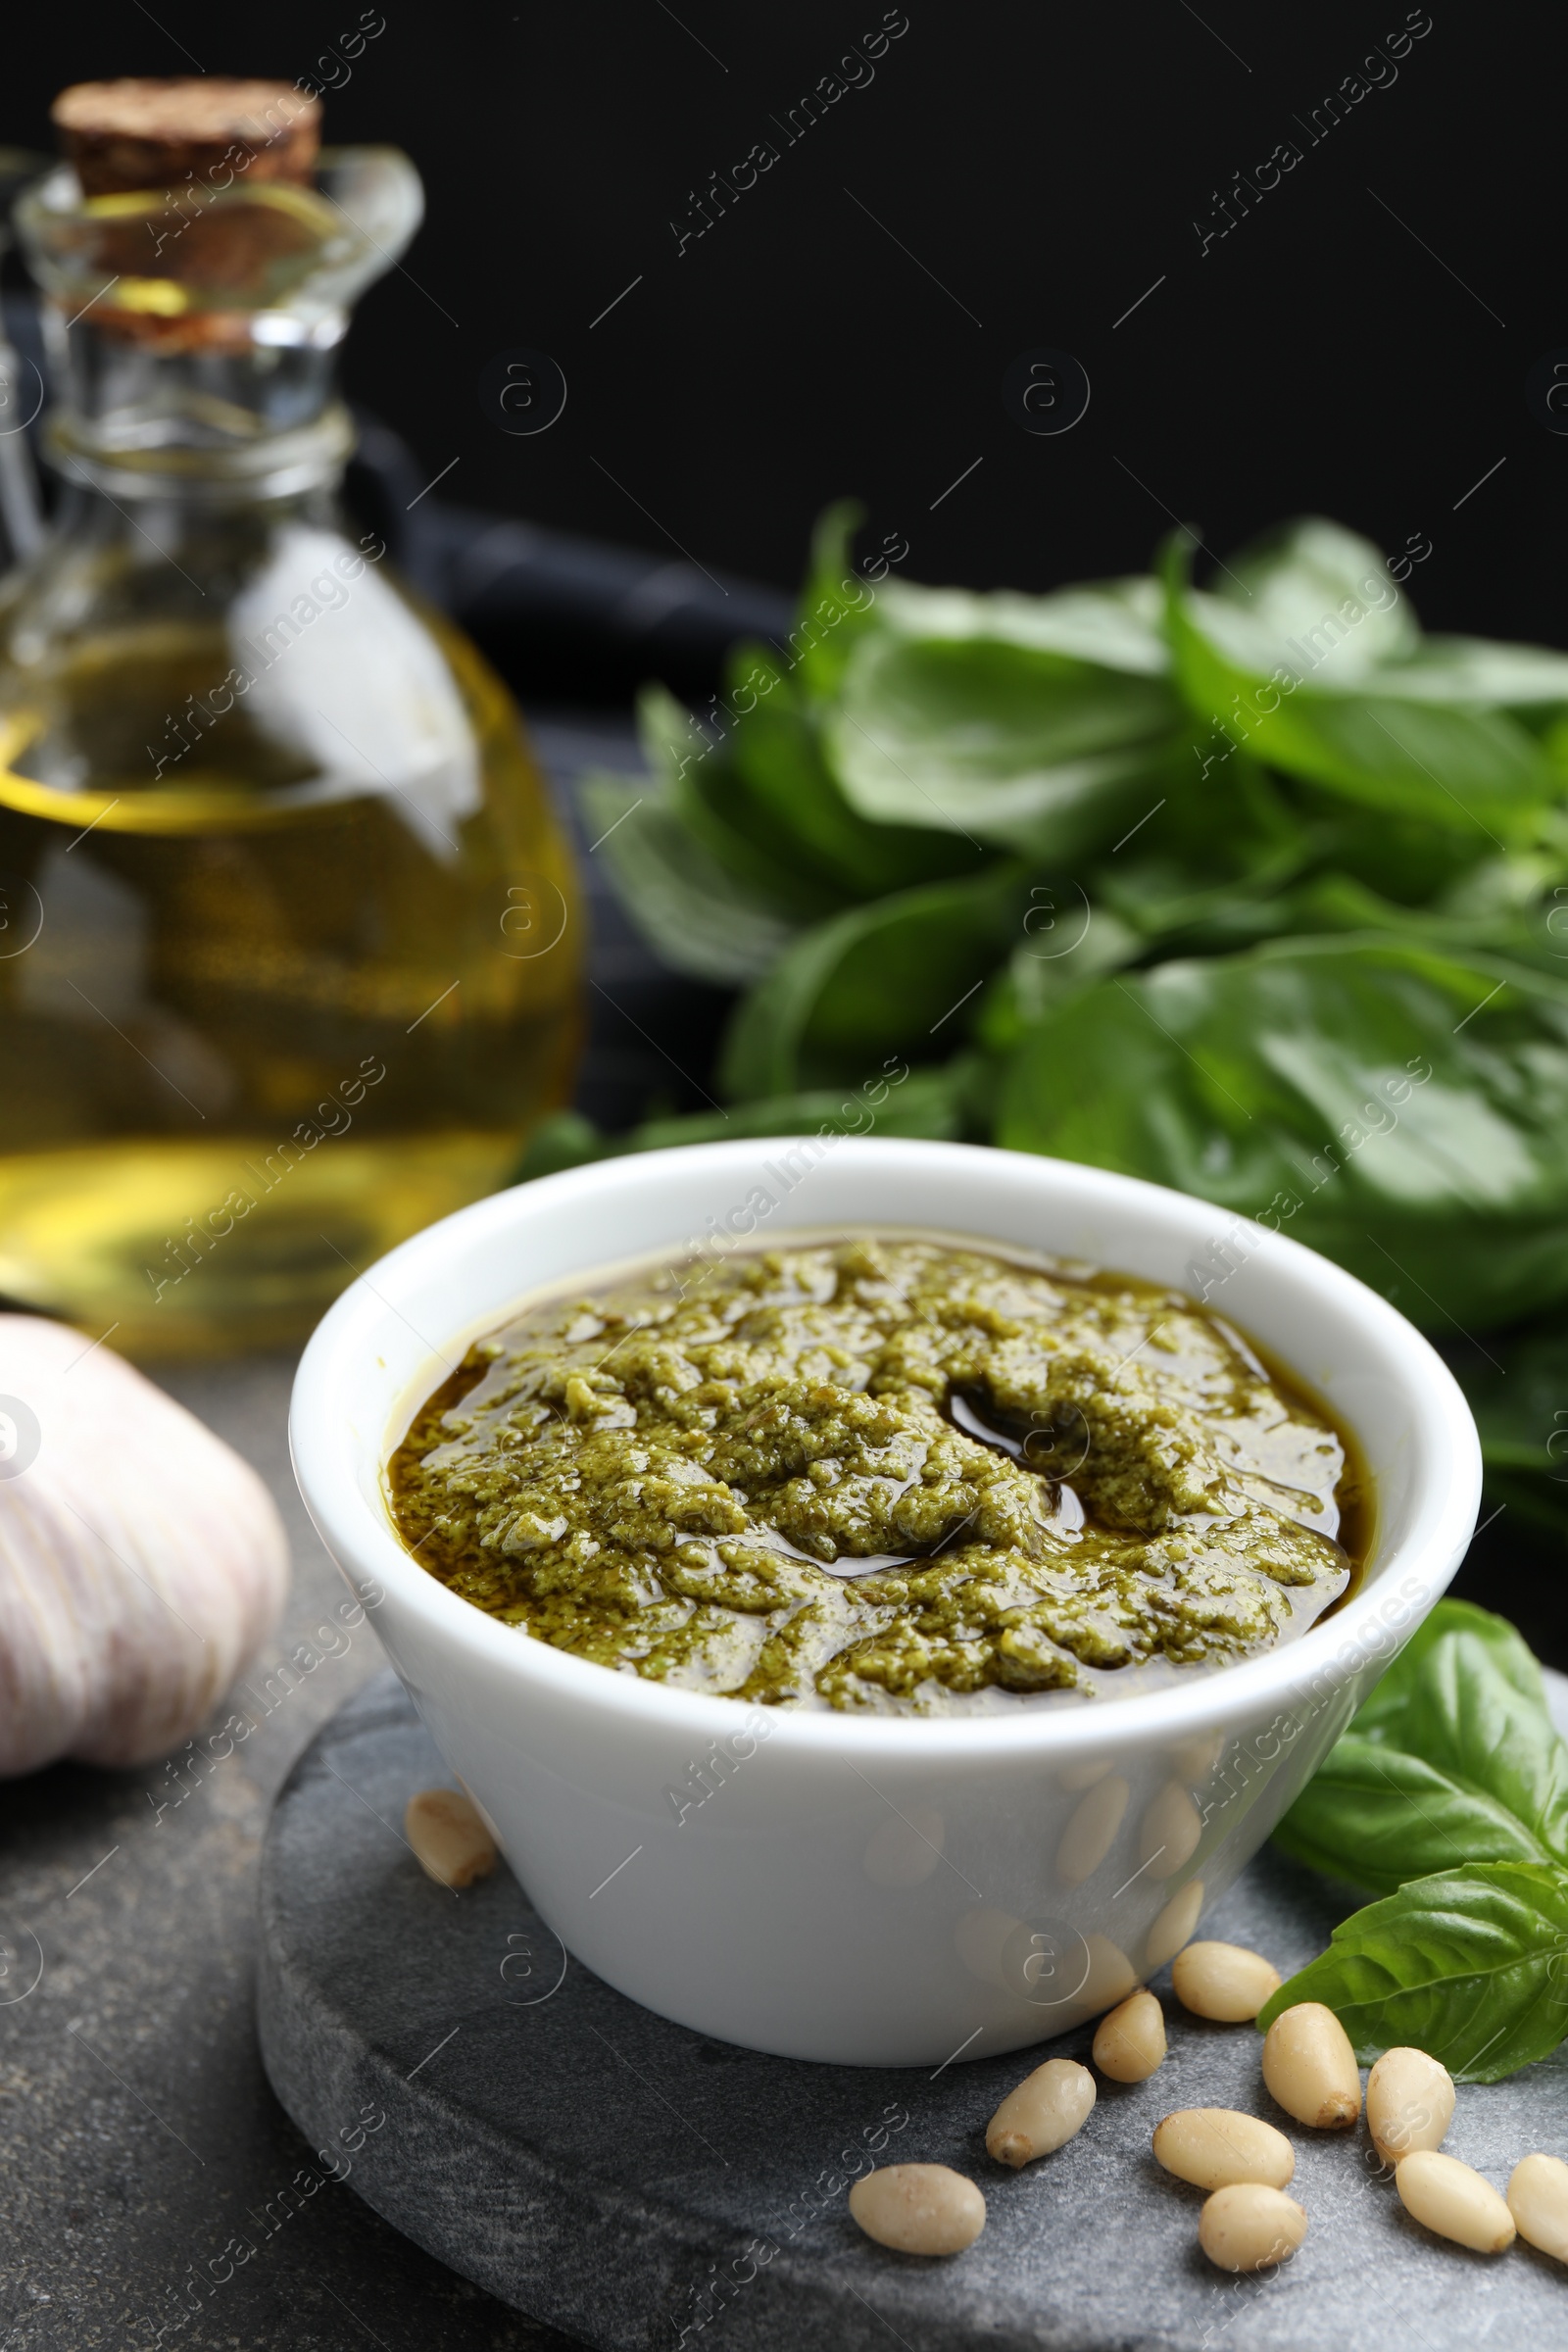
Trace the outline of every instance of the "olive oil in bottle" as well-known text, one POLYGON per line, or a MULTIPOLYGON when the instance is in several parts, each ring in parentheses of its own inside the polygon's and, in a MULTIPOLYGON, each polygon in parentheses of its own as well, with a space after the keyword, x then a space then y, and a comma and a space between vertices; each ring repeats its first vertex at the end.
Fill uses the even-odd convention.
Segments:
POLYGON ((299 100, 288 91, 291 181, 233 172, 180 234, 163 192, 84 188, 68 166, 36 185, 19 210, 23 240, 51 306, 60 399, 51 436, 64 498, 55 534, 0 598, 0 1298, 71 1318, 128 1352, 153 1356, 296 1340, 357 1270, 416 1228, 503 1183, 534 1119, 565 1098, 576 1050, 582 931, 565 844, 505 691, 462 635, 408 597, 374 537, 344 529, 332 497, 353 436, 331 394, 330 359, 353 298, 403 247, 418 219, 418 179, 390 149, 300 157, 299 100))

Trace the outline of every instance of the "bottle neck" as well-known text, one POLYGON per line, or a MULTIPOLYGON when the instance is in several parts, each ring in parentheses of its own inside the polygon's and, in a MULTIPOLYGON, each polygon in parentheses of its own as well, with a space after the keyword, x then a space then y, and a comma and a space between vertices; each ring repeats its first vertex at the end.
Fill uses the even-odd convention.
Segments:
POLYGON ((208 335, 193 349, 187 335, 165 335, 156 318, 102 326, 90 317, 67 322, 56 310, 48 323, 60 399, 47 430, 46 453, 65 478, 114 498, 220 504, 291 496, 335 482, 353 446, 353 428, 333 390, 333 358, 343 318, 319 321, 317 330, 275 342, 258 339, 261 318, 207 319, 208 335))
POLYGON ((51 416, 45 440, 46 456, 69 487, 95 493, 119 505, 154 503, 179 508, 231 509, 287 501, 335 488, 356 442, 348 411, 335 400, 310 421, 278 430, 258 430, 248 438, 201 443, 126 434, 122 413, 97 419, 64 408, 51 416))

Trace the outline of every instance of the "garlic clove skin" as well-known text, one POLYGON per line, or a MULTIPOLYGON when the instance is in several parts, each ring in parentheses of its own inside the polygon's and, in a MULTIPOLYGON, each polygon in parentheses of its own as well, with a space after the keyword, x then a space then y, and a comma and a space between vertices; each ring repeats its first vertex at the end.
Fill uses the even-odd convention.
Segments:
POLYGON ((196 1732, 275 1626, 289 1587, 289 1549, 277 1510, 257 1473, 201 1423, 123 1360, 72 1328, 32 1316, 0 1314, 0 1778, 27 1773, 63 1756, 116 1768, 155 1759, 196 1732))

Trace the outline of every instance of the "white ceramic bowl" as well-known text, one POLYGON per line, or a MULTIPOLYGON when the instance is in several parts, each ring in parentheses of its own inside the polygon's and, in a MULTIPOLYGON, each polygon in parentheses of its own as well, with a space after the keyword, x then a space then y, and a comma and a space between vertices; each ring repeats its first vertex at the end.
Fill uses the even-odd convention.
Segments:
POLYGON ((297 1477, 320 1537, 362 1598, 442 1754, 475 1798, 538 1911, 581 1963, 652 2009, 715 2037, 808 2060, 935 2066, 1033 2043, 1096 2014, 1169 1958, 1270 1830, 1463 1557, 1480 1496, 1479 1441, 1460 1391, 1423 1337, 1365 1286, 1307 1250, 1189 1197, 1079 1165, 961 1145, 865 1138, 723 1143, 604 1162, 491 1197, 418 1234, 352 1286, 315 1332, 299 1370, 290 1427, 297 1477), (1323 1397, 1358 1437, 1377 1487, 1377 1537, 1367 1575, 1352 1600, 1304 1637, 1250 1661, 1127 1699, 941 1721, 755 1708, 605 1670, 521 1635, 446 1591, 397 1542, 384 1497, 383 1467, 424 1395, 524 1295, 618 1261, 729 1234, 754 1245, 869 1225, 985 1237, 1197 1291, 1323 1397))

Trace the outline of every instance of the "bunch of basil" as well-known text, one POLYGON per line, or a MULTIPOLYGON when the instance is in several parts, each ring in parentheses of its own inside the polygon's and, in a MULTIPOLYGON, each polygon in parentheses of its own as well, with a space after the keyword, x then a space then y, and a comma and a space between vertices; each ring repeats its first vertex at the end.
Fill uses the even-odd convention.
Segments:
POLYGON ((799 624, 787 647, 743 647, 734 658, 722 727, 704 731, 661 690, 647 691, 640 714, 651 778, 599 775, 584 785, 592 830, 632 918, 670 964, 741 990, 718 1063, 727 1111, 605 1140, 569 1114, 539 1135, 523 1173, 669 1142, 867 1123, 865 1103, 843 1096, 898 1059, 912 1070, 874 1114, 879 1132, 970 1137, 1114 1168, 1184 1189, 1324 1250, 1439 1336, 1483 1335, 1473 1391, 1492 1471, 1512 1498, 1550 1518, 1568 1495, 1568 1352, 1559 1305, 1568 1295, 1568 656, 1474 639, 1427 637, 1379 551, 1332 522, 1307 520, 1217 566, 1211 592, 1191 584, 1186 534, 1169 543, 1159 576, 1092 584, 1038 598, 866 583, 850 562, 854 509, 835 509, 819 527, 799 624))
POLYGON ((1279 1989, 1258 2016, 1261 2028, 1296 2001, 1320 2000, 1338 2013, 1364 2063, 1395 2045, 1415 2046, 1439 2058, 1457 2080, 1495 2081, 1554 2051, 1568 2034, 1568 1753, 1547 1713, 1539 1667, 1524 1642, 1503 1620, 1467 1603, 1445 1599, 1412 1638, 1275 1833, 1285 1848, 1321 1870, 1385 1895, 1339 1926, 1326 1952, 1279 1989))

